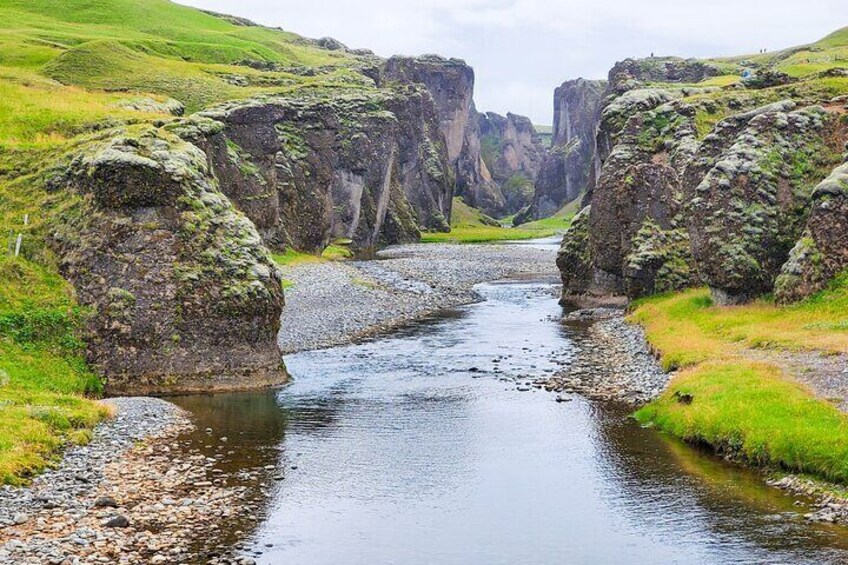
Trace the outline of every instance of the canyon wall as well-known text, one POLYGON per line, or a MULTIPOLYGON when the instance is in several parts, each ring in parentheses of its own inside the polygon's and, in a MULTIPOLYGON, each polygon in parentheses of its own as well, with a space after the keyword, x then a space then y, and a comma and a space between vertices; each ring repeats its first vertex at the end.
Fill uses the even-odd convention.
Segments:
POLYGON ((596 140, 600 118, 600 111, 607 82, 579 79, 563 83, 554 93, 554 117, 552 145, 545 155, 536 178, 535 189, 531 206, 515 220, 519 223, 551 216, 568 203, 592 191, 600 169, 600 157, 597 153, 596 140))
POLYGON ((591 196, 591 206, 565 237, 559 260, 563 274, 565 299, 577 295, 638 297, 707 283, 717 304, 742 303, 776 288, 783 299, 799 298, 820 287, 845 265, 844 246, 823 244, 844 225, 839 218, 844 177, 840 166, 846 133, 845 101, 834 100, 814 81, 805 92, 788 85, 757 87, 736 84, 726 87, 695 84, 721 72, 702 61, 674 59, 625 60, 612 69, 600 114, 596 142, 599 171, 591 196), (827 267, 812 267, 823 263, 815 256, 828 256, 827 267))
POLYGON ((511 113, 504 116, 492 112, 478 114, 482 159, 493 180, 503 195, 504 204, 501 213, 509 215, 517 212, 529 205, 534 193, 534 184, 539 172, 545 151, 540 137, 529 118, 511 113))
POLYGON ((448 231, 457 174, 467 186, 489 186, 480 153, 477 116, 473 106, 473 71, 463 63, 437 58, 403 64, 367 58, 372 67, 362 68, 361 87, 303 89, 284 96, 260 96, 214 105, 186 117, 176 116, 144 126, 123 126, 80 141, 52 167, 47 187, 79 203, 54 217, 51 244, 59 259, 61 273, 74 284, 80 303, 91 310, 88 326, 88 357, 112 394, 145 394, 253 388, 283 383, 287 376, 276 343, 283 303, 282 278, 268 251, 292 248, 317 253, 336 240, 344 240, 352 249, 366 251, 387 244, 416 241, 422 230, 448 231))
POLYGON ((373 75, 379 84, 385 86, 394 83, 424 85, 433 98, 439 118, 442 133, 446 141, 448 157, 454 171, 456 182, 456 195, 462 197, 466 203, 496 217, 512 214, 529 204, 544 152, 540 138, 528 118, 511 113, 504 117, 492 112, 478 113, 474 103, 474 70, 463 61, 432 55, 418 57, 392 57, 373 75))

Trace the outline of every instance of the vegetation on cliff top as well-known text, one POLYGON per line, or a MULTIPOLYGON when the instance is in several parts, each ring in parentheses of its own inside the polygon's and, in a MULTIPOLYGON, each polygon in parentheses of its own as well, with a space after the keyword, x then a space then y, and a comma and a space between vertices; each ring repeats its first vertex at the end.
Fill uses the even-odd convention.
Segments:
POLYGON ((793 306, 779 307, 766 299, 744 306, 722 308, 713 306, 707 289, 699 289, 642 300, 636 304, 632 319, 645 327, 648 340, 659 351, 665 369, 682 368, 663 395, 656 401, 637 412, 636 418, 689 441, 707 444, 758 465, 773 465, 790 471, 809 473, 829 480, 848 483, 848 416, 792 380, 776 362, 756 360, 745 352, 754 349, 804 351, 813 354, 848 354, 848 274, 844 274, 825 291, 793 306))
POLYGON ((149 112, 131 111, 133 99, 144 95, 163 102, 165 96, 179 100, 189 112, 215 102, 246 97, 260 93, 281 93, 311 87, 367 86, 367 79, 351 70, 362 62, 343 52, 325 50, 294 34, 209 14, 164 0, 106 0, 53 2, 46 0, 0 0, 3 17, 0 30, 0 146, 15 146, 54 141, 80 133, 96 122, 153 119, 149 112))

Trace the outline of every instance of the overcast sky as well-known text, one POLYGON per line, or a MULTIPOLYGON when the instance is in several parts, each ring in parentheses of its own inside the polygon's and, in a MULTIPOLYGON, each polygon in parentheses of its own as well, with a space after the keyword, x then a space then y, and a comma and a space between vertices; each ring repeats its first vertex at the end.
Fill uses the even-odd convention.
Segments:
POLYGON ((776 49, 810 42, 848 24, 848 0, 353 0, 178 0, 185 4, 246 17, 266 25, 279 27, 310 37, 331 36, 354 48, 368 47, 380 55, 433 53, 462 58, 475 68, 477 80, 476 98, 479 109, 523 114, 542 124, 551 123, 553 90, 565 80, 578 77, 603 78, 616 60, 650 54, 695 57, 756 53, 760 48, 776 49))

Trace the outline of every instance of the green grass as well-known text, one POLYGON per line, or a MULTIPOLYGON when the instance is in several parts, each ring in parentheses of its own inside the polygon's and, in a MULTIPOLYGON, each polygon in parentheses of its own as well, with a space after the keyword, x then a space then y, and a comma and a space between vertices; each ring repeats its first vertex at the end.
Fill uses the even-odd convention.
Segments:
POLYGON ((848 417, 787 377, 776 364, 752 361, 744 355, 750 348, 771 348, 783 350, 807 350, 825 353, 848 353, 848 275, 843 275, 825 291, 799 304, 780 308, 767 299, 749 305, 721 308, 713 306, 707 289, 698 289, 646 299, 637 303, 631 318, 645 327, 648 340, 659 353, 665 369, 684 368, 672 381, 666 392, 656 401, 637 412, 636 419, 687 440, 707 444, 722 452, 729 452, 753 464, 774 466, 794 472, 808 473, 829 480, 848 484, 848 417))
POLYGON ((741 62, 752 63, 762 68, 766 68, 786 73, 794 78, 802 78, 834 68, 848 67, 848 28, 842 28, 822 39, 807 46, 807 49, 794 48, 762 54, 756 54, 708 60, 728 73, 727 78, 719 77, 710 80, 728 80, 731 75, 738 75, 741 62))
POLYGON ((426 243, 479 243, 501 241, 525 240, 548 237, 555 234, 557 230, 525 230, 516 228, 481 226, 479 227, 469 227, 453 228, 450 233, 422 233, 421 242, 426 243))
POLYGON ((578 199, 567 204, 551 217, 541 219, 519 225, 519 229, 530 230, 540 229, 545 230, 553 230, 556 232, 565 232, 571 225, 573 218, 579 210, 579 199, 578 199))
POLYGON ((524 240, 549 237, 567 228, 565 219, 561 218, 543 220, 517 228, 503 227, 500 221, 492 219, 476 209, 469 206, 460 198, 455 198, 453 203, 451 223, 452 228, 450 233, 436 232, 428 232, 422 233, 421 241, 425 243, 480 243, 498 241, 507 241, 524 240))
POLYGON ((345 245, 341 243, 337 243, 328 246, 320 255, 298 251, 290 248, 284 253, 271 254, 273 258, 278 265, 285 267, 289 267, 313 263, 318 263, 326 261, 339 261, 349 259, 353 257, 352 251, 345 245))
POLYGON ((741 360, 709 362, 687 370, 678 375, 661 398, 635 414, 638 421, 655 425, 660 429, 691 442, 706 443, 721 452, 731 454, 755 465, 776 466, 787 471, 808 473, 827 480, 848 484, 848 417, 832 406, 815 398, 800 385, 785 378, 778 368, 771 365, 741 360))
POLYGON ((740 348, 771 348, 791 350, 810 350, 828 353, 848 353, 848 278, 842 276, 833 283, 830 288, 796 305, 778 307, 769 299, 761 299, 747 305, 731 307, 714 307, 706 289, 697 289, 650 298, 637 302, 631 318, 645 327, 649 341, 660 352, 666 369, 690 366, 725 354, 736 355, 740 348))
POLYGON ((279 266, 290 267, 305 264, 322 262, 322 257, 318 255, 302 252, 289 248, 283 253, 279 253, 271 254, 274 260, 279 266))
POLYGON ((481 211, 466 204, 462 197, 454 197, 452 204, 451 223, 451 228, 466 228, 486 226, 494 227, 498 227, 502 224, 497 220, 488 216, 481 211))
POLYGON ((77 337, 85 315, 75 303, 69 284, 49 270, 24 260, 0 256, 0 484, 18 484, 47 465, 57 450, 69 441, 76 442, 85 441, 91 428, 110 413, 104 406, 89 398, 101 392, 101 384, 84 362, 82 344, 77 337))
POLYGON ((363 78, 349 70, 360 63, 344 53, 321 50, 302 41, 297 35, 266 27, 240 25, 164 0, 83 0, 47 1, 0 0, 0 143, 0 147, 60 140, 78 133, 84 126, 103 121, 153 119, 157 117, 119 109, 117 102, 142 95, 177 98, 192 112, 212 103, 264 93, 288 93, 302 88, 356 86, 363 84, 363 78), (303 66, 324 68, 325 72, 307 78, 291 71, 303 66), (256 61, 277 65, 269 70, 257 70, 240 63, 256 61))

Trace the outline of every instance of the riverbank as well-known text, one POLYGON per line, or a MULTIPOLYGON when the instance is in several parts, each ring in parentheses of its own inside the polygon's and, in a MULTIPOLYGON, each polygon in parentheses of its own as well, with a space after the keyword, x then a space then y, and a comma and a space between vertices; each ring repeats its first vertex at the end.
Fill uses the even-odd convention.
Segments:
MULTIPOLYGON (((229 545, 216 538, 215 533, 224 521, 245 515, 243 505, 245 487, 232 485, 214 471, 215 458, 180 451, 174 440, 194 429, 189 415, 169 402, 150 398, 121 398, 104 401, 116 415, 95 429, 90 444, 67 448, 60 463, 37 477, 26 487, 3 487, 0 491, 0 565, 114 563, 137 565, 181 563, 251 563, 249 559, 228 557, 229 545)), ((245 469, 257 481, 264 469, 245 469)))
POLYGON ((93 427, 109 415, 102 405, 90 399, 102 393, 102 383, 86 365, 83 354, 85 347, 80 337, 86 313, 77 303, 71 285, 52 270, 21 257, 11 257, 0 254, 0 484, 19 484, 26 477, 39 473, 63 445, 85 443, 93 427))
POLYGON ((813 521, 846 522, 848 506, 843 487, 848 481, 848 384, 848 343, 844 329, 844 314, 848 309, 848 286, 842 278, 825 291, 801 303, 781 308, 766 300, 731 308, 714 307, 705 288, 647 299, 636 304, 631 320, 642 325, 664 368, 678 371, 665 392, 656 400, 636 413, 637 420, 692 443, 707 445, 728 458, 761 468, 775 470, 779 475, 799 472, 815 479, 781 476, 770 483, 790 492, 814 496, 819 508, 806 516, 813 521))
POLYGON ((670 377, 661 367, 649 348, 642 328, 624 321, 624 309, 602 308, 578 310, 564 316, 562 323, 567 326, 584 328, 582 336, 573 338, 578 348, 578 353, 574 361, 559 374, 547 379, 543 386, 548 390, 559 393, 578 394, 594 400, 618 400, 633 405, 642 405, 658 397, 666 387, 670 377))

